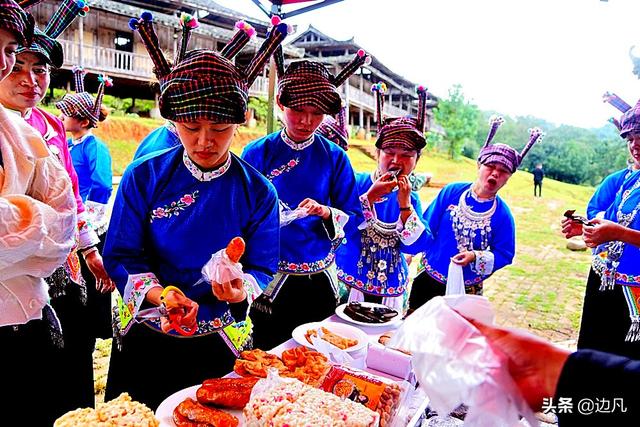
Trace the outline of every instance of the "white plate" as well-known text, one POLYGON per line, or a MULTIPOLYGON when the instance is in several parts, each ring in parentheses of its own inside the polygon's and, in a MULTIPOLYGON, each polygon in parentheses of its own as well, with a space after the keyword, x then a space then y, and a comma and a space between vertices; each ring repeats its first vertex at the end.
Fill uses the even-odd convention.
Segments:
POLYGON ((368 345, 368 335, 356 327, 340 323, 330 322, 313 322, 301 325, 295 328, 292 333, 293 339, 299 344, 311 348, 316 348, 305 338, 305 333, 309 330, 324 327, 334 333, 346 338, 355 339, 359 342, 355 345, 346 349, 347 352, 354 352, 360 350, 368 345))
MULTIPOLYGON (((363 322, 353 319, 347 315, 344 311, 347 305, 348 304, 342 304, 336 308, 335 312, 337 316, 346 321, 350 323, 362 326, 371 327, 391 327, 399 325, 402 321, 401 314, 399 314, 390 320, 386 322, 382 323, 369 323, 363 322)), ((372 303, 368 302, 360 302, 361 305, 365 307, 386 307, 382 304, 372 303)))
MULTIPOLYGON (((202 384, 198 384, 181 390, 173 394, 164 400, 158 407, 155 413, 156 418, 160 421, 160 427, 177 427, 173 421, 173 411, 178 405, 188 397, 190 397, 196 400, 196 391, 202 384)), ((244 426, 244 419, 241 410, 221 409, 237 417, 240 421, 239 426, 244 426)))

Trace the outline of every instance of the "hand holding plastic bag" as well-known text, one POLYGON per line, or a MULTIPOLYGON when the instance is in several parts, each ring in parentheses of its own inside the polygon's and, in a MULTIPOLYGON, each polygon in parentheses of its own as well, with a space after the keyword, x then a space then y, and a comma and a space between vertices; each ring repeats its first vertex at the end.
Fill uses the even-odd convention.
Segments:
POLYGON ((465 295, 464 279, 462 266, 451 261, 449 265, 447 279, 445 295, 465 295))
POLYGON ((244 241, 239 237, 235 237, 226 248, 220 250, 212 255, 211 259, 206 263, 201 272, 205 281, 210 284, 214 283, 219 284, 229 283, 236 279, 242 280, 244 277, 243 267, 239 260, 244 252, 244 241))
POLYGON ((509 373, 507 361, 493 350, 481 332, 461 315, 488 324, 493 324, 493 315, 488 299, 474 295, 455 296, 437 297, 425 304, 408 317, 390 340, 389 345, 411 351, 413 355, 412 363, 419 381, 431 400, 432 407, 440 414, 448 414, 462 403, 470 407, 465 422, 465 426, 518 426, 521 414, 533 426, 538 425, 536 418, 521 394, 509 373))
POLYGON ((284 202, 280 201, 279 203, 280 219, 280 228, 284 227, 288 225, 295 220, 303 218, 308 216, 308 212, 306 208, 302 208, 298 207, 295 209, 290 209, 284 202))

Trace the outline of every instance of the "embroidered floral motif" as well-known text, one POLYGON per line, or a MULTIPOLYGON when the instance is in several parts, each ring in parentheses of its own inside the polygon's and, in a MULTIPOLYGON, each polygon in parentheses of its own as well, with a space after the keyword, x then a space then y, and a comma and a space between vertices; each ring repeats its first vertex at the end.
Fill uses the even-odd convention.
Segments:
POLYGON ((208 171, 204 171, 199 168, 188 156, 186 150, 183 155, 183 162, 187 169, 189 170, 193 177, 200 181, 210 181, 223 175, 230 168, 231 162, 231 155, 229 154, 225 163, 218 168, 214 170, 208 171))
MULTIPOLYGON (((210 334, 216 332, 220 332, 221 329, 233 323, 234 320, 228 309, 222 316, 207 320, 198 320, 198 329, 193 336, 196 336, 210 334)), ((149 321, 156 329, 160 329, 160 320, 153 319, 149 321)))
POLYGON ((286 273, 301 274, 312 274, 324 270, 332 264, 335 257, 334 252, 330 252, 325 259, 308 263, 293 263, 284 261, 280 261, 278 265, 278 270, 286 273))
MULTIPOLYGON (((624 284, 640 284, 640 275, 634 275, 616 272, 615 275, 615 281, 620 282, 624 284)), ((605 277, 611 277, 611 270, 606 270, 602 272, 605 277)))
MULTIPOLYGON (((403 277, 400 273, 398 277, 400 284, 396 286, 386 287, 384 283, 381 283, 381 286, 377 286, 370 283, 365 283, 361 280, 351 275, 345 273, 342 269, 338 269, 337 273, 339 280, 348 286, 352 287, 364 292, 381 296, 397 296, 402 294, 405 292, 409 279, 408 277, 403 277)), ((371 273, 371 280, 374 276, 374 272, 368 271, 367 276, 371 273)))
POLYGON ((299 158, 295 158, 290 160, 285 164, 277 168, 272 170, 266 177, 271 182, 274 178, 279 176, 290 171, 294 168, 299 164, 299 158))
POLYGON ((415 234, 424 230, 424 226, 419 220, 418 216, 413 212, 409 217, 405 223, 404 228, 401 233, 402 240, 407 240, 415 234))
MULTIPOLYGON (((418 271, 419 275, 422 271, 426 271, 431 277, 444 284, 447 282, 447 277, 431 267, 424 259, 424 254, 419 262, 418 271)), ((477 285, 477 284, 482 282, 487 277, 477 276, 470 280, 465 280, 464 283, 465 287, 477 285)))
POLYGON ((151 288, 161 286, 156 276, 152 273, 141 273, 143 274, 130 275, 123 296, 124 303, 122 306, 123 309, 128 309, 129 313, 120 313, 121 319, 130 318, 135 317, 143 302, 146 294, 151 288))
POLYGON ((172 202, 168 205, 154 209, 151 214, 150 222, 152 222, 156 219, 169 218, 173 216, 177 216, 189 206, 195 202, 199 195, 199 190, 195 190, 192 194, 186 194, 180 198, 177 202, 172 202))
POLYGON ((313 143, 315 139, 315 135, 313 134, 307 139, 301 142, 297 142, 292 140, 287 134, 285 130, 283 129, 280 134, 281 139, 291 148, 296 151, 300 151, 308 147, 313 143))

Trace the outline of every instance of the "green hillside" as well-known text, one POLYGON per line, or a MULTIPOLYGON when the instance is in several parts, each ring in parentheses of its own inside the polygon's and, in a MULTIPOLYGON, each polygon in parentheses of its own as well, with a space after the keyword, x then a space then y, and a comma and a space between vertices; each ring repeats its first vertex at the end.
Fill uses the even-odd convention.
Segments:
MULTIPOLYGON (((575 338, 579 326, 584 288, 591 258, 588 252, 572 252, 564 248, 566 243, 560 232, 560 220, 565 209, 574 209, 583 212, 593 188, 562 183, 546 178, 543 187, 543 198, 533 199, 532 175, 528 172, 518 171, 501 192, 501 196, 507 201, 515 218, 517 230, 517 252, 514 264, 500 271, 485 283, 485 294, 492 301, 497 312, 497 323, 530 329, 537 334, 559 342, 575 338)), ((425 152, 418 164, 417 171, 432 173, 433 181, 442 184, 457 181, 470 181, 475 178, 476 162, 466 158, 456 161, 449 160, 444 154, 425 152)), ((122 133, 131 133, 133 127, 124 125, 127 119, 114 117, 109 120, 114 122, 111 129, 103 128, 100 133, 110 147, 114 161, 114 172, 122 173, 135 151, 137 144, 122 133)), ((370 146, 373 142, 353 141, 353 145, 348 154, 356 171, 372 171, 376 162, 357 146, 370 146)), ((238 154, 247 142, 262 135, 242 128, 231 148, 238 154)), ((426 188, 421 191, 422 202, 426 206, 437 194, 439 188, 426 188)), ((161 122, 136 123, 135 130, 143 134, 161 122)))

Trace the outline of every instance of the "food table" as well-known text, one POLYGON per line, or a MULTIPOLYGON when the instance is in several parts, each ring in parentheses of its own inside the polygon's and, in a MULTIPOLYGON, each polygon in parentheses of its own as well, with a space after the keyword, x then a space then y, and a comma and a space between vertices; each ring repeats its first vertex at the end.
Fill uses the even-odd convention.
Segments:
MULTIPOLYGON (((365 362, 369 345, 348 354, 354 359, 351 366, 362 369, 370 373, 402 383, 408 390, 403 392, 403 398, 400 406, 397 410, 392 425, 413 427, 419 424, 424 414, 429 401, 422 389, 414 387, 415 381, 410 383, 402 379, 381 371, 365 367, 365 362)), ((334 314, 321 323, 329 326, 334 325, 347 325, 351 327, 356 327, 365 334, 369 344, 377 343, 379 338, 383 333, 397 328, 402 323, 398 321, 383 325, 366 326, 345 320, 334 314)), ((160 426, 174 427, 171 414, 176 405, 188 396, 194 398, 199 385, 195 385, 187 389, 182 390, 169 397, 161 404, 156 412, 156 416, 160 421, 160 426)), ((284 351, 296 348, 305 343, 292 338, 269 351, 269 353, 280 356, 284 351)), ((241 411, 229 411, 242 419, 241 411)), ((236 373, 230 373, 226 377, 236 377, 236 373)))

